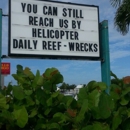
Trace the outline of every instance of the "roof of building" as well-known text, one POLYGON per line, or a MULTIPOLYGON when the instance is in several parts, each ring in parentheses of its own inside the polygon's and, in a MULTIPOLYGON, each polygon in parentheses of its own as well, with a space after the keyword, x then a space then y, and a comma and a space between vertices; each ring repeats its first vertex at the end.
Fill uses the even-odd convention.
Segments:
POLYGON ((84 86, 82 85, 77 85, 76 88, 82 88, 84 86))

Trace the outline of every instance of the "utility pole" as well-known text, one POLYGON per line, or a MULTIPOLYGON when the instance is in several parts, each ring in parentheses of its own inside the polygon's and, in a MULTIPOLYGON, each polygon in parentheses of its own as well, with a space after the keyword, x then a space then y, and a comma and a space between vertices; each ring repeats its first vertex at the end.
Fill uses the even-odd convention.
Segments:
POLYGON ((2 48, 2 9, 0 7, 0 90, 1 88, 1 60, 2 48))

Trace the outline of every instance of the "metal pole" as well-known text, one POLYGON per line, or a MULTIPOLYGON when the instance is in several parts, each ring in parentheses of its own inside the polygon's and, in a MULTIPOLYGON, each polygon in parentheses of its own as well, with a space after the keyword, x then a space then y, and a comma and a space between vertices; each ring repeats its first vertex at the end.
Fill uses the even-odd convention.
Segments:
POLYGON ((0 9, 0 90, 1 88, 1 60, 2 48, 2 9, 0 9))
POLYGON ((109 93, 111 81, 110 74, 110 58, 109 45, 109 41, 108 26, 108 22, 109 21, 105 20, 104 21, 100 23, 100 37, 101 53, 101 70, 102 82, 106 83, 107 85, 106 93, 110 94, 109 93))

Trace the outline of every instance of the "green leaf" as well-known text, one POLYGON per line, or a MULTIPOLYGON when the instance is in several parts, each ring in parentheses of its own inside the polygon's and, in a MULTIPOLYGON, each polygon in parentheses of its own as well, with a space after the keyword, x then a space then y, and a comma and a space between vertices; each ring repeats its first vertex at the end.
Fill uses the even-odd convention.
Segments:
POLYGON ((91 125, 89 125, 83 128, 81 129, 84 130, 93 130, 93 126, 91 125))
POLYGON ((90 92, 96 88, 96 86, 97 82, 95 81, 90 81, 87 86, 88 91, 90 92))
POLYGON ((120 114, 118 110, 116 113, 115 112, 112 120, 112 130, 114 130, 118 129, 118 128, 122 121, 121 115, 120 114))
POLYGON ((34 75, 30 70, 31 69, 27 67, 23 70, 24 74, 25 74, 32 80, 33 80, 35 76, 34 75))
POLYGON ((55 68, 49 68, 47 69, 46 70, 43 75, 43 76, 45 79, 49 79, 56 74, 60 72, 55 68))
POLYGON ((49 91, 50 93, 52 90, 53 86, 51 82, 52 81, 47 80, 49 81, 44 81, 43 85, 44 89, 49 91))
POLYGON ((102 91, 106 90, 107 87, 105 83, 101 82, 92 81, 88 83, 87 88, 88 86, 88 91, 90 92, 94 90, 95 89, 101 90, 102 91))
POLYGON ((47 128, 46 120, 42 118, 43 119, 38 119, 35 129, 36 130, 46 130, 47 129, 46 126, 47 128))
POLYGON ((24 99, 26 99, 26 104, 27 102, 26 106, 28 107, 29 106, 33 106, 35 103, 31 97, 29 96, 28 96, 24 99))
POLYGON ((129 93, 130 91, 130 87, 126 87, 126 88, 122 90, 122 92, 121 97, 122 97, 129 93))
POLYGON ((40 76, 37 81, 37 85, 42 86, 43 85, 43 81, 44 81, 42 76, 40 76))
POLYGON ((126 97, 122 97, 120 103, 122 105, 127 105, 129 102, 130 101, 124 98, 126 97))
POLYGON ((51 108, 47 108, 44 113, 46 116, 50 113, 52 109, 51 108))
POLYGON ((56 84, 64 82, 63 81, 63 77, 60 73, 56 68, 48 68, 47 70, 46 68, 45 74, 44 72, 43 76, 45 80, 49 80, 52 84, 56 84))
POLYGON ((48 129, 51 130, 60 130, 60 125, 59 127, 58 123, 52 123, 48 125, 48 129))
POLYGON ((129 118, 123 122, 122 125, 122 129, 125 130, 130 130, 130 118, 129 118))
POLYGON ((2 118, 6 119, 7 122, 8 120, 10 124, 13 124, 14 118, 12 114, 13 113, 8 112, 10 111, 5 110, 3 112, 2 110, 1 116, 2 114, 2 118))
POLYGON ((40 88, 38 89, 37 89, 36 93, 36 97, 39 102, 43 105, 45 106, 46 104, 47 99, 51 96, 45 92, 45 91, 40 88))
POLYGON ((87 99, 88 97, 87 88, 85 86, 83 89, 82 87, 79 91, 78 96, 77 94, 78 98, 78 102, 82 103, 84 99, 87 99))
POLYGON ((17 65, 17 74, 19 74, 23 72, 23 66, 19 65, 17 65))
POLYGON ((115 78, 117 80, 119 80, 115 74, 111 71, 111 76, 115 78))
POLYGON ((63 82, 63 76, 59 73, 56 74, 51 77, 51 82, 54 84, 58 84, 63 82))
POLYGON ((22 106, 18 109, 14 110, 13 114, 16 120, 16 124, 21 128, 24 128, 25 124, 26 125, 28 121, 28 114, 26 108, 23 106, 22 106))
POLYGON ((0 95, 0 109, 8 109, 9 107, 10 106, 6 104, 6 97, 1 94, 0 95))
POLYGON ((69 98, 68 99, 68 100, 66 104, 67 107, 70 107, 72 102, 73 102, 74 99, 71 97, 69 98))
POLYGON ((54 98, 55 98, 59 95, 59 91, 55 92, 52 94, 53 99, 54 98))
POLYGON ((115 106, 114 107, 114 102, 112 98, 108 95, 106 93, 102 93, 100 97, 99 105, 100 115, 101 117, 105 119, 109 117, 110 117, 111 113, 115 106))
POLYGON ((47 101, 47 106, 52 106, 53 104, 53 100, 51 96, 47 101))
POLYGON ((93 129, 91 130, 110 130, 110 128, 108 124, 103 123, 99 122, 95 122, 93 125, 93 129))
POLYGON ((88 112, 88 100, 86 99, 84 100, 78 115, 76 116, 75 120, 78 124, 79 123, 83 121, 85 117, 85 113, 88 112))
POLYGON ((105 83, 101 82, 97 82, 97 86, 100 88, 98 89, 103 91, 106 90, 107 87, 105 83))
POLYGON ((66 121, 68 118, 65 114, 58 112, 55 114, 54 113, 53 120, 53 121, 57 121, 55 122, 61 123, 66 122, 66 121))
POLYGON ((19 100, 21 100, 25 98, 25 95, 23 89, 18 86, 14 86, 13 89, 13 93, 16 99, 17 98, 19 100))
POLYGON ((127 111, 128 118, 130 118, 130 108, 128 108, 127 111))
MULTIPOLYGON (((36 73, 36 76, 34 78, 32 82, 32 86, 33 88, 37 88, 37 86, 38 84, 37 83, 39 79, 42 76, 40 75, 40 71, 38 69, 36 73)), ((39 82, 40 82, 40 81, 39 82)), ((41 84, 41 83, 40 83, 41 84)))
POLYGON ((93 125, 89 125, 84 128, 81 129, 83 130, 110 130, 108 125, 105 124, 105 125, 99 122, 94 122, 93 125))
POLYGON ((31 112, 31 115, 30 113, 29 118, 32 118, 36 116, 37 114, 37 109, 34 108, 31 112))
POLYGON ((97 122, 93 124, 93 126, 92 130, 103 130, 103 127, 101 123, 97 122))
POLYGON ((12 74, 12 77, 16 80, 18 81, 19 77, 17 74, 12 74))
POLYGON ((101 93, 99 92, 101 91, 99 91, 97 89, 93 90, 90 94, 89 92, 88 98, 89 104, 89 108, 97 107, 99 103, 101 93))
POLYGON ((24 90, 25 95, 29 96, 34 92, 32 90, 24 90))
POLYGON ((13 78, 20 83, 27 83, 28 85, 28 82, 24 79, 26 78, 22 76, 17 74, 12 74, 13 78))
POLYGON ((121 89, 118 85, 114 84, 111 84, 110 88, 111 88, 110 92, 110 96, 115 100, 119 100, 121 95, 122 90, 121 89))
POLYGON ((7 87, 6 93, 8 94, 6 95, 10 95, 12 91, 12 87, 13 87, 10 82, 7 87))

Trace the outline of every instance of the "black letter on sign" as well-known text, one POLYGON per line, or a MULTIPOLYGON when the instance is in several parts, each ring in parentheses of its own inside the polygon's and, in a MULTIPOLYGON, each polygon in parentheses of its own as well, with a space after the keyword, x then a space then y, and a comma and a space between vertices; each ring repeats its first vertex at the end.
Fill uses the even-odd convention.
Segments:
POLYGON ((54 21, 53 23, 53 18, 51 18, 49 19, 49 23, 50 25, 48 26, 53 27, 54 21))
POLYGON ((57 11, 58 13, 57 8, 57 7, 53 7, 53 16, 57 16, 57 11))
POLYGON ((33 40, 34 48, 35 50, 37 46, 37 40, 33 40))
POLYGON ((71 15, 72 9, 70 8, 68 8, 69 13, 69 17, 73 17, 71 15))
POLYGON ((69 43, 69 49, 70 51, 74 51, 74 43, 70 42, 69 43))
POLYGON ((78 36, 79 36, 78 32, 75 32, 75 40, 79 40, 78 36))
POLYGON ((51 46, 52 48, 51 41, 48 41, 48 50, 52 50, 52 49, 51 46))
POLYGON ((65 18, 67 16, 67 12, 66 14, 67 9, 65 8, 63 8, 63 14, 62 14, 65 18))
POLYGON ((80 43, 80 47, 81 51, 84 51, 84 43, 80 43))
POLYGON ((67 28, 68 28, 68 20, 64 20, 64 25, 65 23, 64 27, 67 28))
POLYGON ((59 19, 59 27, 61 27, 62 29, 63 25, 63 19, 59 19))
POLYGON ((87 53, 88 49, 88 44, 86 43, 85 42, 84 47, 84 48, 87 53))
POLYGON ((37 32, 36 28, 32 28, 32 37, 37 37, 37 32))
POLYGON ((56 50, 56 44, 55 46, 56 41, 53 41, 52 45, 53 43, 53 50, 56 50))
POLYGON ((94 44, 94 51, 97 52, 98 51, 97 47, 99 46, 96 44, 94 44))
POLYGON ((39 19, 39 26, 43 26, 44 25, 43 22, 43 18, 41 16, 39 19))
POLYGON ((22 12, 25 12, 25 9, 26 3, 21 3, 22 7, 22 12))
POLYGON ((93 47, 93 44, 89 44, 89 52, 93 52, 92 45, 93 47))
POLYGON ((76 21, 74 20, 72 20, 72 28, 75 29, 76 27, 76 21))
POLYGON ((47 6, 43 6, 43 14, 47 15, 45 14, 47 14, 46 8, 47 10, 47 6))
POLYGON ((33 17, 31 16, 29 16, 29 25, 34 25, 33 22, 33 17))
POLYGON ((13 39, 13 48, 18 48, 18 43, 17 39, 13 39))
POLYGON ((29 5, 28 3, 27 8, 28 13, 31 13, 32 12, 32 8, 30 3, 29 5))
POLYGON ((80 29, 81 21, 77 21, 78 29, 80 29))
POLYGON ((61 42, 58 42, 58 50, 60 50, 61 44, 61 42))
POLYGON ((80 10, 80 18, 84 18, 82 12, 82 10, 80 10))
POLYGON ((33 5, 33 13, 37 13, 37 5, 33 5))
POLYGON ((46 41, 42 41, 43 49, 44 51, 44 49, 47 50, 47 45, 46 41))
POLYGON ((80 47, 79 43, 76 43, 76 51, 80 51, 80 47))
POLYGON ((30 39, 28 42, 28 49, 32 49, 31 45, 30 44, 30 39))
POLYGON ((23 50, 23 40, 21 38, 19 41, 19 49, 22 48, 23 50))

